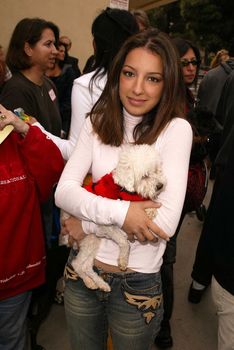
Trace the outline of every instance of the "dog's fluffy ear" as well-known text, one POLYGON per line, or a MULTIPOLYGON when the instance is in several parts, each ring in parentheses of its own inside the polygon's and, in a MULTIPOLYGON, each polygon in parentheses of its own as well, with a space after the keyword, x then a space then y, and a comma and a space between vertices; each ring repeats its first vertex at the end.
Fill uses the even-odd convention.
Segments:
POLYGON ((134 184, 134 170, 132 166, 132 161, 131 163, 130 156, 131 150, 133 146, 129 145, 125 145, 121 150, 119 160, 116 169, 112 172, 113 178, 115 183, 124 188, 128 191, 130 192, 134 192, 135 191, 134 184))
POLYGON ((113 170, 112 174, 113 176, 114 182, 120 186, 120 187, 124 188, 128 191, 130 192, 134 192, 135 191, 134 184, 134 173, 132 167, 126 164, 123 164, 119 162, 117 168, 113 170))

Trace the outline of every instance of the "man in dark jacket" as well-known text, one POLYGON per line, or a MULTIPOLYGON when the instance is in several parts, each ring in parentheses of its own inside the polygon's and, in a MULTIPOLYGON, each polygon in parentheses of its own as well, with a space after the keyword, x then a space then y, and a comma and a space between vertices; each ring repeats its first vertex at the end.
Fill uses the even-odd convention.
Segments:
MULTIPOLYGON (((215 164, 217 169, 217 173, 211 200, 202 232, 197 249, 195 262, 193 268, 192 277, 201 285, 207 286, 210 282, 212 275, 212 292, 219 320, 218 341, 219 344, 218 349, 230 349, 234 347, 234 226, 233 213, 234 191, 233 181, 234 177, 234 101, 233 97, 234 91, 234 70, 229 76, 225 84, 222 95, 222 113, 224 124, 224 129, 222 137, 222 146, 217 156, 215 164)), ((190 288, 189 300, 193 302, 199 302, 202 293, 201 289, 194 294, 195 290, 190 288)))
POLYGON ((206 73, 199 86, 198 95, 198 103, 200 107, 204 107, 209 111, 216 115, 217 106, 222 92, 223 87, 229 74, 231 73, 234 68, 234 60, 230 58, 215 68, 212 69, 206 73))
POLYGON ((75 73, 77 79, 81 74, 81 72, 79 68, 79 62, 78 58, 74 57, 69 55, 69 52, 71 48, 72 44, 71 39, 66 36, 62 36, 59 38, 59 42, 61 43, 66 47, 68 55, 67 56, 65 64, 66 63, 71 65, 75 73))

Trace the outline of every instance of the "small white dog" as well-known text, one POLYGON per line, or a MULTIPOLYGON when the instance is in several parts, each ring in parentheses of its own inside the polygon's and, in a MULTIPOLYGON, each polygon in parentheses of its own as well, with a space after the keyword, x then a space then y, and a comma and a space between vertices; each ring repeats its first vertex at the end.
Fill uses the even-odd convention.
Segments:
MULTIPOLYGON (((115 184, 119 185, 120 190, 129 193, 135 193, 146 199, 150 199, 155 201, 158 195, 164 188, 167 183, 162 171, 162 165, 160 157, 154 146, 145 145, 129 145, 123 146, 120 152, 118 164, 112 172, 112 176, 115 184)), ((112 240, 118 244, 120 251, 118 259, 118 266, 123 271, 127 269, 130 246, 126 233, 117 226, 107 226, 101 225, 96 235, 92 234, 88 234, 81 242, 79 246, 79 252, 72 262, 72 266, 79 276, 84 282, 87 287, 93 289, 100 289, 107 292, 111 290, 110 287, 93 269, 94 260, 99 246, 100 241, 99 237, 104 237, 112 240)), ((146 210, 148 216, 152 219, 156 216, 156 209, 152 208, 146 210)), ((69 214, 63 213, 62 219, 68 218, 69 214)))

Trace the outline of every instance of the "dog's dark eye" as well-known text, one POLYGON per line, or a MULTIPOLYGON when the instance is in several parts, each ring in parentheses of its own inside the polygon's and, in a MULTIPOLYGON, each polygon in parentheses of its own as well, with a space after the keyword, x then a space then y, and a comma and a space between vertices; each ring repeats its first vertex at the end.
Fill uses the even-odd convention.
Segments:
POLYGON ((159 190, 162 189, 163 185, 162 183, 158 183, 156 187, 158 191, 159 190))
POLYGON ((143 175, 142 178, 143 179, 148 179, 149 176, 146 174, 147 175, 143 175))

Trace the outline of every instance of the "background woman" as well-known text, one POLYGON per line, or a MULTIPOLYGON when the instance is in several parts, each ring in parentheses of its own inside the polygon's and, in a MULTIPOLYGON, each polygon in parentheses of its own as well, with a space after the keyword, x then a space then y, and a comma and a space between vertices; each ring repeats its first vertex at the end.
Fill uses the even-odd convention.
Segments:
POLYGON ((115 59, 102 95, 90 113, 90 118, 86 119, 75 149, 64 170, 56 192, 56 201, 58 206, 77 218, 75 226, 65 225, 71 237, 78 242, 88 233, 94 233, 98 224, 117 225, 124 230, 130 239, 135 237, 136 241, 131 246, 129 264, 126 272, 121 272, 117 265, 118 248, 111 240, 103 239, 95 261, 96 270, 111 284, 112 291, 106 294, 97 290, 89 290, 71 269, 70 262, 76 252, 72 250, 66 270, 65 306, 72 348, 83 348, 95 350, 105 349, 108 327, 110 328, 114 349, 128 349, 145 350, 150 348, 159 329, 162 315, 160 270, 167 236, 172 236, 176 229, 182 209, 186 187, 188 166, 192 139, 192 132, 189 123, 183 119, 184 114, 183 83, 176 51, 167 35, 154 30, 148 30, 129 38, 120 50, 115 59), (161 193, 158 200, 162 203, 154 222, 149 220, 144 210, 147 207, 158 206, 153 202, 134 202, 116 201, 99 197, 87 192, 82 186, 85 177, 91 166, 93 182, 114 169, 117 162, 121 146, 126 143, 141 144, 146 143, 154 145, 159 151, 163 160, 163 170, 167 179, 166 190, 161 193), (155 243, 155 233, 160 239, 155 243))

